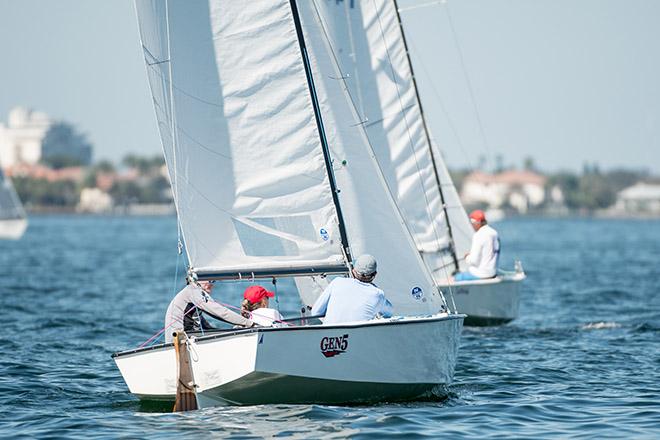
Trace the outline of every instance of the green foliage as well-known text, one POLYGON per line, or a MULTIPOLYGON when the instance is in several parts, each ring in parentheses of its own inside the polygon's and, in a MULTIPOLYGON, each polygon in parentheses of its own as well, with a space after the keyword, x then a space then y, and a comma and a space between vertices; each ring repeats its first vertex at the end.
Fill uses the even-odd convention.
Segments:
POLYGON ((85 175, 81 184, 82 188, 92 188, 96 187, 97 183, 97 174, 96 170, 92 169, 87 171, 85 175))
POLYGON ((92 147, 84 134, 78 133, 74 126, 64 122, 60 122, 51 126, 44 137, 42 149, 43 153, 43 157, 42 162, 56 169, 68 166, 88 165, 91 163, 92 147))
POLYGON ((635 183, 648 177, 648 172, 617 169, 605 172, 601 171, 597 164, 585 164, 582 175, 566 172, 560 172, 549 176, 548 186, 558 185, 563 193, 566 205, 569 209, 590 211, 609 207, 616 202, 617 193, 623 189, 635 183))
POLYGON ((164 163, 164 158, 160 155, 154 156, 150 158, 138 156, 133 154, 129 154, 122 159, 122 164, 130 168, 136 169, 142 174, 152 174, 157 172, 164 163))
POLYGON ((528 156, 524 158, 523 163, 523 168, 528 171, 536 171, 536 165, 534 160, 532 156, 528 156))
POLYGON ((50 168, 54 169, 58 169, 70 167, 75 167, 83 165, 82 161, 78 158, 77 158, 63 154, 59 154, 41 158, 40 162, 44 165, 50 168))
POLYGON ((107 160, 102 160, 95 164, 93 168, 94 168, 94 170, 106 173, 110 173, 115 171, 115 167, 112 162, 111 162, 107 160))
POLYGON ((14 177, 13 182, 20 199, 27 205, 71 207, 75 206, 79 199, 79 188, 75 181, 58 181, 52 182, 45 179, 34 179, 26 177, 14 177))
MULTIPOLYGON (((453 183, 459 193, 462 188, 465 177, 472 171, 468 169, 454 170, 453 168, 452 170, 448 170, 453 183)), ((446 182, 443 182, 443 186, 444 184, 446 182)))
POLYGON ((150 178, 140 182, 132 181, 117 181, 110 190, 110 194, 117 205, 137 203, 166 203, 170 201, 168 196, 169 186, 169 182, 163 176, 158 176, 154 178, 150 178))

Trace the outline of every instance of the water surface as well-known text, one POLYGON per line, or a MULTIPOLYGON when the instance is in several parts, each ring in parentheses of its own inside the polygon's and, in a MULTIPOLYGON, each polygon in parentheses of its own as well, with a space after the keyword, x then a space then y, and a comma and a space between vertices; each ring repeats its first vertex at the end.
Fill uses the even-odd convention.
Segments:
MULTIPOLYGON (((445 401, 349 407, 313 405, 274 405, 215 408, 184 414, 165 413, 166 408, 141 404, 129 394, 109 355, 115 351, 138 345, 162 327, 164 312, 181 281, 174 273, 184 265, 176 250, 176 226, 173 218, 145 218, 46 216, 30 218, 30 227, 21 242, 0 242, 0 306, 4 313, 4 330, 0 336, 0 437, 105 438, 130 437, 134 438, 205 437, 359 438, 410 437, 549 438, 660 437, 660 221, 633 221, 518 219, 495 224, 503 239, 502 264, 512 267, 514 258, 521 259, 529 277, 524 285, 519 319, 506 326, 464 329, 454 385, 445 401)), ((282 285, 281 311, 294 311, 298 304, 284 298, 287 285, 282 285)), ((237 304, 240 285, 223 291, 222 298, 237 304)))

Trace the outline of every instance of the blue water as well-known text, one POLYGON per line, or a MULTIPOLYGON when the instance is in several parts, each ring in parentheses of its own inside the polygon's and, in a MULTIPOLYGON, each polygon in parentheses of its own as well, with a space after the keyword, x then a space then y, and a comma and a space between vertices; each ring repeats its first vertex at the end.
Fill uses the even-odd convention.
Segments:
MULTIPOLYGON (((529 277, 524 285, 519 320, 502 327, 465 329, 451 395, 444 401, 352 407, 309 405, 278 405, 216 408, 184 414, 165 413, 163 408, 141 405, 128 392, 109 355, 114 351, 138 345, 162 326, 164 311, 175 289, 176 229, 174 218, 106 218, 57 216, 32 218, 27 233, 20 242, 0 242, 0 304, 4 324, 0 339, 0 437, 103 438, 231 437, 338 438, 429 437, 462 438, 598 438, 607 437, 660 438, 660 221, 629 221, 521 219, 497 223, 503 242, 503 264, 511 266, 515 257, 522 260, 529 277)), ((237 304, 239 286, 214 293, 237 304)), ((282 299, 282 311, 294 311, 296 303, 282 299)))

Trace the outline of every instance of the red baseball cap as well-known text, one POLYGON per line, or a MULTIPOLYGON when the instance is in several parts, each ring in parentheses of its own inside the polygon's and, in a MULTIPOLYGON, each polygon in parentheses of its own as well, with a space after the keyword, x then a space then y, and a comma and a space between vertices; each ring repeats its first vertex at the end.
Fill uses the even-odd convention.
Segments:
POLYGON ((249 300, 253 304, 261 301, 265 297, 272 298, 275 294, 258 285, 254 285, 249 287, 245 290, 243 295, 245 299, 249 300))
POLYGON ((469 214, 469 218, 475 221, 475 222, 482 223, 486 220, 485 213, 481 210, 474 210, 469 214))

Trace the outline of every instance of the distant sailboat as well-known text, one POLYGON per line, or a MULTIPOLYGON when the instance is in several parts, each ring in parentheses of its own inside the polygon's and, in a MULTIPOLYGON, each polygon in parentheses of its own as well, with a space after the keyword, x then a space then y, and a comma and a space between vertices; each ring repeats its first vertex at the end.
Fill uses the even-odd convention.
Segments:
MULTIPOLYGON (((291 319, 282 327, 222 330, 193 335, 187 343, 192 354, 189 389, 194 390, 198 405, 281 403, 340 403, 403 400, 426 396, 452 380, 464 315, 451 312, 416 248, 386 184, 328 42, 311 2, 290 0, 211 0, 207 2, 139 0, 135 1, 148 74, 191 276, 199 280, 251 280, 290 277, 307 279, 349 274, 353 256, 368 252, 378 257, 378 284, 393 303, 396 317, 325 326, 291 319)), ((178 378, 173 344, 160 344, 117 353, 112 355, 131 392, 143 399, 174 399, 178 378)), ((300 291, 301 303, 309 305, 314 296, 300 291)))
POLYGON ((15 240, 21 238, 27 227, 27 219, 26 214, 9 177, 5 176, 1 168, 0 171, 0 239, 10 239, 15 240))
POLYGON ((449 280, 453 272, 466 269, 462 256, 469 251, 474 231, 436 144, 432 140, 424 115, 396 1, 391 0, 349 1, 314 1, 306 3, 317 15, 324 28, 332 52, 335 56, 349 93, 360 112, 361 123, 364 127, 368 142, 372 147, 390 190, 394 196, 418 249, 431 270, 437 285, 454 296, 458 311, 468 314, 465 324, 487 325, 504 323, 517 318, 520 282, 526 277, 522 271, 507 273, 502 272, 495 278, 451 284, 449 280))

